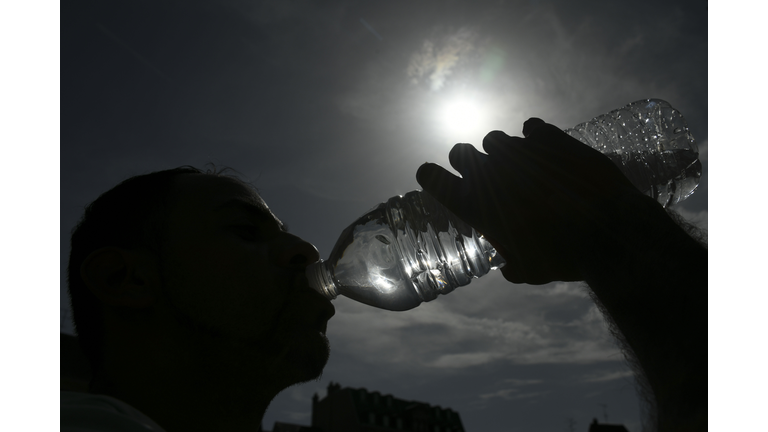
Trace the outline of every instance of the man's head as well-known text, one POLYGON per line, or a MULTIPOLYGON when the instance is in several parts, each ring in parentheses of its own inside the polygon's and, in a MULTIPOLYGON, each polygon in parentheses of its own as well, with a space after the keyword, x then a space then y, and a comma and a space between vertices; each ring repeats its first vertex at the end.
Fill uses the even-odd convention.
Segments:
POLYGON ((118 358, 124 344, 138 345, 133 335, 155 338, 186 353, 178 353, 181 358, 215 363, 220 360, 234 367, 251 365, 269 369, 274 381, 286 386, 318 376, 327 360, 328 346, 324 335, 326 322, 334 312, 331 304, 307 286, 303 271, 306 265, 318 259, 317 251, 312 245, 286 232, 282 224, 269 210, 254 188, 235 178, 202 172, 190 166, 131 178, 104 194, 87 208, 83 219, 73 233, 69 270, 70 293, 76 327, 81 343, 97 374, 112 360, 118 358))

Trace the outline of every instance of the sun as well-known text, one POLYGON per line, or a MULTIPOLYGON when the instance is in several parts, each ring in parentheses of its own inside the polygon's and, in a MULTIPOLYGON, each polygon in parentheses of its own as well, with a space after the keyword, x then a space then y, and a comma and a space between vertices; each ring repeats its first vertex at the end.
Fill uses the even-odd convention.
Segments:
POLYGON ((438 126, 444 135, 455 142, 469 142, 482 138, 488 131, 488 111, 478 99, 479 98, 464 94, 459 94, 446 99, 439 107, 437 111, 438 122, 438 126))

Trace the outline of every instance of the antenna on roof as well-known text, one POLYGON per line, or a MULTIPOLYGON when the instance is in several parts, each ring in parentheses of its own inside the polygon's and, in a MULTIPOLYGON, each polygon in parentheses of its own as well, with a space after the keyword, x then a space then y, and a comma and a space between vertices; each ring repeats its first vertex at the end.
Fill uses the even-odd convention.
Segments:
POLYGON ((569 431, 571 432, 575 432, 575 427, 576 423, 574 419, 572 418, 568 418, 568 423, 569 431))
POLYGON ((603 409, 604 420, 607 424, 608 420, 607 405, 608 404, 599 404, 603 409))

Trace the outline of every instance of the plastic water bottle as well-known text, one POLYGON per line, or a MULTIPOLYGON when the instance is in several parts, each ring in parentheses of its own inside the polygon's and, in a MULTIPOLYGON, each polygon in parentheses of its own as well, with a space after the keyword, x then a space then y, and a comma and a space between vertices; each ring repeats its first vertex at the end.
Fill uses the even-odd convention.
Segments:
MULTIPOLYGON (((397 311, 407 310, 468 284, 471 280, 503 266, 505 262, 489 242, 425 192, 413 191, 379 204, 362 216, 342 232, 327 261, 321 260, 307 267, 306 273, 310 286, 331 300, 341 295, 375 307, 397 311)), ((665 206, 689 197, 698 185, 701 169, 696 145, 681 114, 665 102, 657 99, 638 101, 567 130, 568 134, 606 154, 640 190, 645 191, 665 206)))
POLYGON ((327 260, 314 263, 306 269, 309 285, 331 300, 340 294, 371 306, 398 311, 411 309, 423 302, 433 300, 439 294, 447 294, 457 287, 469 284, 473 278, 483 276, 490 270, 500 267, 504 261, 489 242, 424 191, 412 191, 402 196, 395 196, 373 208, 344 230, 327 260))

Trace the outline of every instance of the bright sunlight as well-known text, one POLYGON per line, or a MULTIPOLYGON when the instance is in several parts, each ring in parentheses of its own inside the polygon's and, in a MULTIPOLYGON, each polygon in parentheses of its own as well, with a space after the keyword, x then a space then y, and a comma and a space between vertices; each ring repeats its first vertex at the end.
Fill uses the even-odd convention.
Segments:
POLYGON ((488 117, 491 113, 479 98, 466 94, 451 95, 437 108, 438 123, 441 130, 445 136, 449 137, 456 142, 475 142, 481 139, 489 131, 491 121, 488 117))

